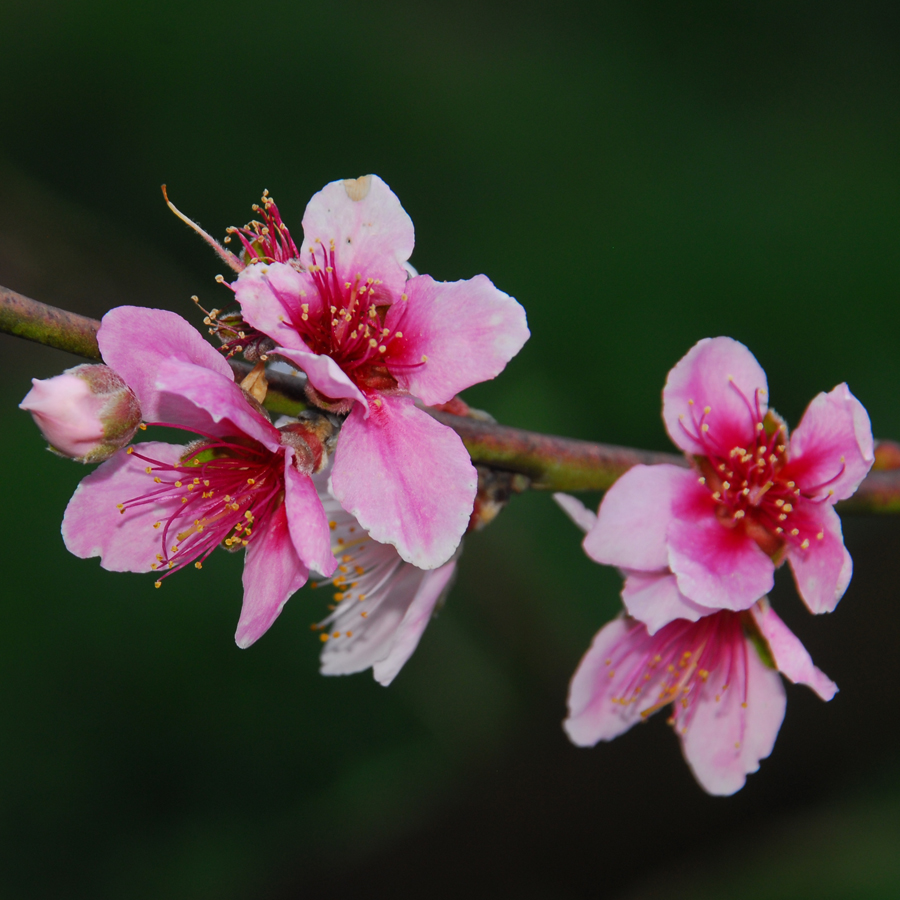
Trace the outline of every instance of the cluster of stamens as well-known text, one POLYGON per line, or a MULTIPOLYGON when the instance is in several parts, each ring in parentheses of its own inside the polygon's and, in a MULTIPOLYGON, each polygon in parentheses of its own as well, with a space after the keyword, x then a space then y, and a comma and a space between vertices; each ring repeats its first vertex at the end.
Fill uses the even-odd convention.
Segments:
MULTIPOLYGON (((712 686, 715 691, 715 701, 720 702, 733 683, 741 686, 742 694, 740 701, 743 707, 747 707, 747 643, 743 636, 742 619, 747 615, 724 610, 693 623, 677 619, 652 636, 647 635, 642 651, 630 662, 631 668, 623 675, 620 670, 633 650, 627 641, 622 642, 622 658, 606 658, 607 677, 618 680, 622 687, 621 692, 611 699, 613 703, 625 707, 638 703, 648 702, 648 706, 640 711, 644 719, 671 703, 684 710, 679 717, 681 732, 686 733, 699 692, 706 687, 712 672, 723 677, 721 684, 712 686)), ((645 629, 641 623, 635 622, 630 626, 635 633, 645 629)), ((675 724, 674 714, 668 724, 675 724)))
POLYGON ((152 526, 159 534, 160 550, 151 569, 166 571, 155 584, 159 587, 163 578, 193 562, 198 569, 218 545, 231 550, 245 549, 255 536, 254 525, 257 520, 264 521, 283 497, 283 459, 260 445, 245 445, 222 439, 211 438, 191 444, 178 464, 165 463, 130 447, 127 452, 146 462, 146 474, 151 477, 155 488, 117 505, 123 515, 130 509, 149 504, 162 508, 160 518, 152 526))
POLYGON ((261 204, 254 204, 251 209, 262 217, 262 221, 253 220, 242 228, 232 226, 228 228, 224 243, 230 243, 232 235, 237 236, 243 247, 244 263, 249 264, 260 262, 288 262, 299 259, 300 253, 280 215, 277 206, 266 189, 261 197, 261 204))

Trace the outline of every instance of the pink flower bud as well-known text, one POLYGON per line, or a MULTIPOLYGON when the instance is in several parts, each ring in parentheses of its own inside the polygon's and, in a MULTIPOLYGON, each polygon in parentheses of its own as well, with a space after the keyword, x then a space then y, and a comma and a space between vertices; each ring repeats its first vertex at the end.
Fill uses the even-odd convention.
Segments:
POLYGON ((119 375, 107 366, 88 364, 68 369, 62 374, 46 380, 32 379, 33 386, 19 406, 31 413, 38 427, 50 445, 49 449, 61 456, 87 463, 101 462, 129 443, 140 425, 141 412, 138 400, 119 375))

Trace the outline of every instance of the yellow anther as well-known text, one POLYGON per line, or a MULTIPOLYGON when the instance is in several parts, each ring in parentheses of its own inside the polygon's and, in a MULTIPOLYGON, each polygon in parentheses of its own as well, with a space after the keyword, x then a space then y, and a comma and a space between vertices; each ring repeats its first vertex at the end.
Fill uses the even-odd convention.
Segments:
POLYGON ((200 569, 202 569, 202 562, 198 560, 194 564, 195 568, 199 570, 200 569))
POLYGON ((743 510, 737 510, 734 514, 733 518, 736 520, 742 519, 745 515, 745 511, 743 510))
POLYGON ((819 540, 823 540, 824 538, 824 531, 820 531, 815 537, 819 540))
POLYGON ((705 433, 709 431, 709 426, 706 422, 701 425, 701 431, 705 433))
POLYGON ((161 581, 157 580, 154 584, 154 587, 158 589, 159 588, 161 587, 161 581))
POLYGON ((796 536, 795 537, 799 535, 799 531, 797 528, 793 528, 790 532, 792 536, 796 536))
POLYGON ((802 543, 801 544, 801 549, 807 549, 810 545, 810 543, 808 539, 804 539, 802 543))

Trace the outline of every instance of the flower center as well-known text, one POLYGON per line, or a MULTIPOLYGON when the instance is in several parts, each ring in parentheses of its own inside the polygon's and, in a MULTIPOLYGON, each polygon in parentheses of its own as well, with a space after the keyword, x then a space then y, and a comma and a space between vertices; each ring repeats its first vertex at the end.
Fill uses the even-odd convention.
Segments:
POLYGON ((234 552, 245 547, 255 538, 254 524, 270 515, 283 498, 283 459, 255 442, 243 439, 223 439, 209 438, 190 444, 177 464, 163 462, 130 447, 127 452, 146 462, 146 472, 155 486, 143 494, 117 505, 121 512, 150 503, 163 508, 164 513, 152 526, 158 533, 161 547, 153 568, 167 570, 155 584, 159 588, 162 579, 192 562, 197 569, 219 544, 234 552))

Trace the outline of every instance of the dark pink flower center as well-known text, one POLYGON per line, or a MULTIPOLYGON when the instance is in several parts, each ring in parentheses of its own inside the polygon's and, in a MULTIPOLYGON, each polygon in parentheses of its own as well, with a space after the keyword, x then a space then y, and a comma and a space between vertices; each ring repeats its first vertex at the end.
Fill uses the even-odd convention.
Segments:
MULTIPOLYGON (((824 532, 810 505, 825 501, 813 499, 827 484, 803 491, 791 476, 796 467, 789 467, 787 428, 773 412, 761 413, 758 390, 752 403, 741 393, 750 415, 751 429, 747 433, 751 439, 738 446, 717 432, 716 419, 710 415, 710 406, 700 410, 691 402, 693 431, 681 422, 687 434, 703 447, 705 455, 694 457, 701 472, 700 482, 708 488, 716 505, 716 517, 727 527, 744 529, 766 553, 774 557, 788 542, 805 550, 815 541, 824 539, 824 532)), ((843 471, 843 467, 831 481, 836 480, 843 471)), ((740 393, 732 381, 732 388, 740 393)))
MULTIPOLYGON (((630 640, 623 640, 618 647, 623 657, 612 656, 605 661, 610 678, 619 678, 623 690, 612 701, 622 705, 650 701, 651 705, 641 711, 641 715, 646 718, 669 704, 675 704, 681 726, 686 729, 693 712, 693 705, 714 672, 719 682, 709 686, 718 702, 733 685, 738 685, 741 692, 740 701, 746 707, 747 663, 747 642, 744 638, 744 621, 747 614, 723 610, 692 623, 681 619, 673 621, 645 640, 638 655, 629 655, 630 640), (645 691, 650 684, 657 696, 648 698, 645 691), (630 669, 623 676, 621 665, 629 665, 630 669)), ((631 626, 634 631, 646 633, 645 625, 635 620, 631 626)))
POLYGON ((178 464, 172 465, 141 453, 140 446, 129 448, 127 452, 146 462, 146 472, 153 485, 146 493, 119 504, 121 512, 146 504, 160 505, 167 511, 151 526, 157 531, 160 548, 154 568, 167 570, 163 577, 193 562, 197 569, 219 544, 231 550, 239 550, 247 546, 257 535, 255 524, 266 520, 283 500, 284 486, 283 457, 248 439, 224 439, 208 438, 189 445, 178 464))

